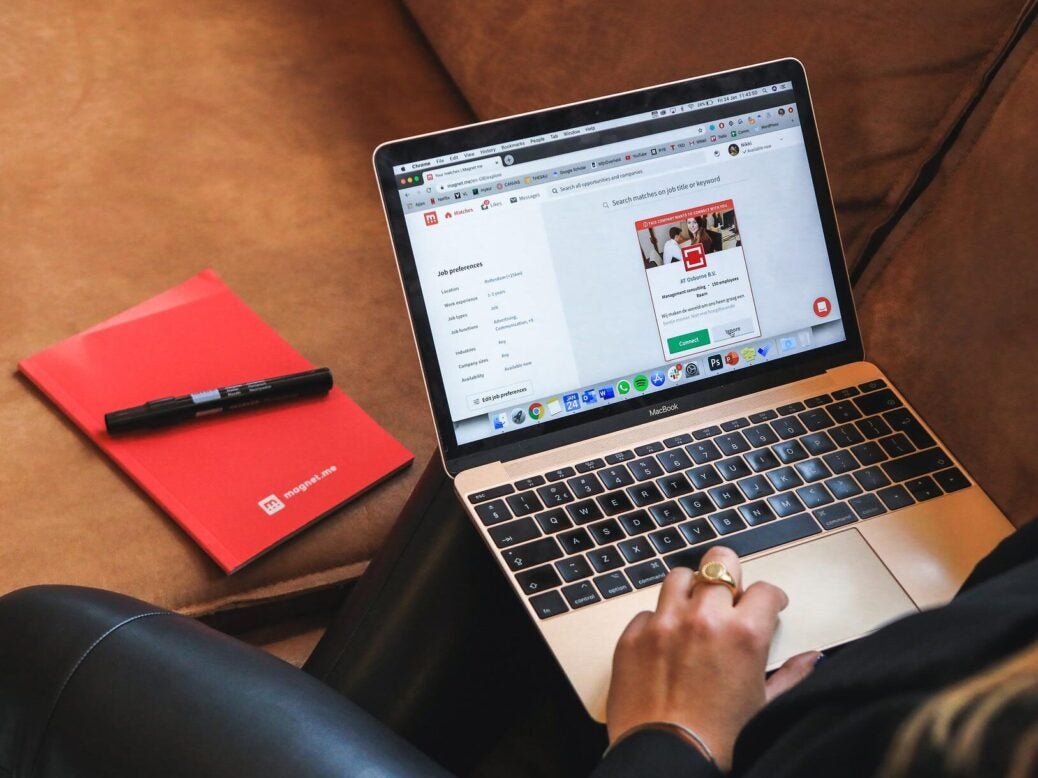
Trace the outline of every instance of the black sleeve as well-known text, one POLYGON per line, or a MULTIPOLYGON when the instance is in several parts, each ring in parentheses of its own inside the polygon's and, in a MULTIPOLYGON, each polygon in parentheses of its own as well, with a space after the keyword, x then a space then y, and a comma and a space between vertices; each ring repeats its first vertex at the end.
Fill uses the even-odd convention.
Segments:
POLYGON ((634 733, 620 741, 607 755, 593 772, 591 778, 700 778, 721 778, 722 774, 714 764, 706 759, 696 747, 682 738, 664 730, 646 729, 634 733))

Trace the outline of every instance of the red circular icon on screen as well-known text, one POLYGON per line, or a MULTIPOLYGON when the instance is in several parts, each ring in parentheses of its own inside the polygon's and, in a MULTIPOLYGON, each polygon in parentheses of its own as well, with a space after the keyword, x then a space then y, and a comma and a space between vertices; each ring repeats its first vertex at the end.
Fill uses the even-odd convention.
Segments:
POLYGON ((736 365, 739 361, 739 356, 736 352, 732 351, 725 355, 725 360, 728 364, 732 366, 736 365))
POLYGON ((831 312, 832 308, 830 300, 825 297, 818 297, 813 304, 813 310, 816 316, 823 318, 827 317, 831 312))

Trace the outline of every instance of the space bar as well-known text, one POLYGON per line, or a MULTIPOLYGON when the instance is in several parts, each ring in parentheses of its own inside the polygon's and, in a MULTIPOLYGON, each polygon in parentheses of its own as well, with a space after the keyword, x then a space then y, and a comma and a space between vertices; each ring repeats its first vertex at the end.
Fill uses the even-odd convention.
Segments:
POLYGON ((819 533, 821 529, 809 514, 803 513, 789 518, 776 521, 739 533, 705 543, 667 555, 663 558, 669 568, 682 567, 697 568, 702 557, 708 549, 714 546, 723 545, 735 551, 738 556, 742 557, 819 533))

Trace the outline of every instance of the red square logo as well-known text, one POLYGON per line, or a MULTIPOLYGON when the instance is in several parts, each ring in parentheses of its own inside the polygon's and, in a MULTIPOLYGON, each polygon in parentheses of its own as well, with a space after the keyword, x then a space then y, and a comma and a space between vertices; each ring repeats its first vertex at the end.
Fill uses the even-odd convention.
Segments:
POLYGON ((682 255, 686 272, 704 268, 707 266, 704 247, 700 242, 689 246, 682 247, 682 255))
POLYGON ((423 214, 426 226, 430 226, 438 224, 438 217, 436 211, 430 211, 423 214))

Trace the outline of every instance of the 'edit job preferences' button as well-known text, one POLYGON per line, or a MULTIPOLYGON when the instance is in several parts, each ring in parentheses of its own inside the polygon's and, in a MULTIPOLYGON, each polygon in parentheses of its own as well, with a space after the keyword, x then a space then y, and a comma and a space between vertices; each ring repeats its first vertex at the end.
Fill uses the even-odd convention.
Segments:
POLYGON ((711 344, 710 338, 708 330, 703 329, 694 332, 668 338, 667 341, 668 350, 673 354, 679 353, 711 344))

